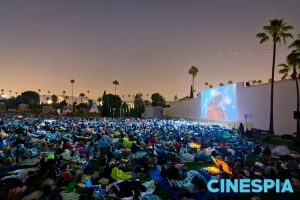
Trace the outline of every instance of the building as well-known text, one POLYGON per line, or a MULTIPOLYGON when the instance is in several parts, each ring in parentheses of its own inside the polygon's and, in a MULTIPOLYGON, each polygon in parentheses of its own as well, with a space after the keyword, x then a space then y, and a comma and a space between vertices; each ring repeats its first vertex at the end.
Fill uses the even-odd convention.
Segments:
POLYGON ((91 113, 97 113, 98 115, 99 111, 99 110, 96 104, 93 104, 89 111, 91 113))
MULTIPOLYGON (((231 84, 234 88, 235 94, 228 94, 223 97, 226 102, 231 104, 233 99, 235 102, 230 111, 237 112, 233 114, 228 112, 225 114, 234 116, 231 120, 225 119, 212 119, 204 115, 208 113, 208 108, 210 102, 206 101, 207 96, 226 89, 229 85, 202 91, 199 94, 196 98, 179 101, 170 103, 170 108, 165 108, 163 113, 165 117, 176 118, 180 118, 198 120, 204 123, 211 123, 223 125, 230 127, 237 127, 239 123, 244 123, 246 127, 250 128, 252 127, 264 130, 269 130, 270 100, 270 88, 271 84, 267 83, 246 87, 243 82, 231 84)), ((296 133, 296 121, 294 118, 294 112, 296 109, 296 88, 294 80, 284 80, 282 81, 276 81, 274 85, 274 131, 276 135, 291 134, 296 133)))
POLYGON ((163 116, 163 107, 159 106, 153 106, 149 105, 151 106, 145 106, 145 112, 141 115, 145 118, 162 118, 163 116))
POLYGON ((28 108, 28 104, 19 104, 18 107, 18 111, 22 112, 27 111, 28 111, 29 107, 28 108))
POLYGON ((49 106, 45 105, 46 106, 42 106, 42 113, 45 114, 51 114, 55 113, 55 110, 51 107, 53 106, 49 106))
MULTIPOLYGON (((72 96, 62 95, 56 95, 58 99, 58 103, 59 103, 65 100, 68 105, 72 105, 73 104, 72 100, 72 96)), ((43 104, 50 104, 52 103, 51 98, 52 95, 40 95, 40 103, 43 104)), ((73 101, 78 104, 83 103, 88 103, 88 101, 91 100, 87 97, 82 97, 82 98, 79 96, 73 96, 73 101)), ((93 103, 97 101, 93 100, 92 99, 93 103)))

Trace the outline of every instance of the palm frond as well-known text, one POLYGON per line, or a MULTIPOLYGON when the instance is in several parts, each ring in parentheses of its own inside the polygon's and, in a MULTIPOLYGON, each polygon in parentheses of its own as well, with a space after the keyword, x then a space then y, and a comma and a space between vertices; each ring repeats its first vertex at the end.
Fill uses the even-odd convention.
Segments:
POLYGON ((260 43, 263 43, 269 40, 269 36, 265 33, 259 33, 255 36, 259 39, 260 39, 260 43))
POLYGON ((282 68, 277 71, 281 74, 285 75, 285 77, 288 75, 291 70, 292 67, 290 65, 283 63, 278 65, 278 66, 282 68))
POLYGON ((296 39, 298 40, 293 41, 293 43, 289 45, 289 48, 294 48, 298 50, 299 52, 300 50, 300 39, 296 39))

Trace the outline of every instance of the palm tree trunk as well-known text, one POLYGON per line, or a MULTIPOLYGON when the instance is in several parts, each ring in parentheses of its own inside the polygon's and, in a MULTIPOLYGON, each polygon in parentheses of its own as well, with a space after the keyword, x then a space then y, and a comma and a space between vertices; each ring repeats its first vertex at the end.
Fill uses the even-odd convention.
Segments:
MULTIPOLYGON (((299 113, 299 108, 300 107, 299 103, 300 105, 299 100, 299 89, 298 78, 296 72, 296 66, 293 66, 293 70, 295 74, 296 89, 297 91, 296 90, 297 98, 297 113, 299 113)), ((297 125, 296 136, 296 140, 299 144, 300 140, 300 121, 297 117, 297 125)))
POLYGON ((192 76, 192 92, 194 95, 194 76, 192 76))
POLYGON ((116 83, 115 85, 115 96, 116 94, 116 83))
POLYGON ((75 113, 75 107, 74 102, 73 89, 73 82, 72 85, 72 103, 73 109, 73 113, 75 113))
POLYGON ((273 41, 273 56, 272 69, 272 73, 271 90, 270 111, 270 116, 269 133, 270 135, 274 135, 274 131, 273 116, 273 109, 274 105, 273 107, 274 101, 273 103, 274 95, 274 80, 275 66, 276 50, 276 43, 277 42, 273 41))
POLYGON ((72 104, 74 104, 73 95, 73 83, 72 86, 72 104))

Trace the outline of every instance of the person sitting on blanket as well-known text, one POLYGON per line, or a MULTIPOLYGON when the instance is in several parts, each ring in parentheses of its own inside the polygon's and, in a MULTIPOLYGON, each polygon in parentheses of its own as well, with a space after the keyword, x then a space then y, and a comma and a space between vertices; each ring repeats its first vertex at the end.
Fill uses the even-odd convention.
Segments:
MULTIPOLYGON (((161 173, 159 174, 163 177, 175 180, 182 180, 186 178, 187 176, 186 169, 185 169, 181 166, 183 165, 172 163, 167 162, 163 164, 161 168, 161 173)), ((158 161, 159 164, 161 164, 161 161, 158 161)))
POLYGON ((61 175, 63 183, 67 184, 73 181, 73 175, 68 169, 68 165, 63 165, 61 168, 61 175))
POLYGON ((135 196, 136 199, 139 193, 140 196, 142 191, 143 192, 144 192, 148 189, 139 181, 135 180, 133 181, 125 181, 113 186, 112 187, 111 189, 115 195, 119 198, 121 198, 135 196))

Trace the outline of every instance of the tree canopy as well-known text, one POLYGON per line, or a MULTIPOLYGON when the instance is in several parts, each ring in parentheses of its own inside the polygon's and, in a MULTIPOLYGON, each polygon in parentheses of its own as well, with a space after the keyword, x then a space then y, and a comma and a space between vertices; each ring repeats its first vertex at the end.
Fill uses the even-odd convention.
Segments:
POLYGON ((29 106, 29 108, 37 108, 39 104, 40 100, 39 94, 37 92, 33 91, 26 91, 22 93, 21 94, 21 95, 16 98, 16 102, 18 103, 22 103, 30 105, 29 106))
POLYGON ((151 96, 152 103, 150 104, 153 106, 160 106, 164 107, 166 103, 165 98, 159 93, 153 93, 151 96))

